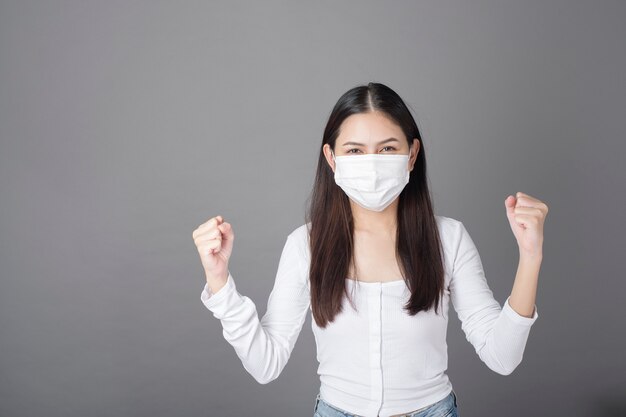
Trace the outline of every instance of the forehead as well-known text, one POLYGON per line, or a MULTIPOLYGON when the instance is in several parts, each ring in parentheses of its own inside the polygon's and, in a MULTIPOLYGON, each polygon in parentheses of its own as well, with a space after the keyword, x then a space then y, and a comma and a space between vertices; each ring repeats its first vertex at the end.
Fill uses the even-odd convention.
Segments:
POLYGON ((400 140, 406 140, 405 136, 401 128, 385 114, 380 112, 370 112, 368 113, 361 113, 352 115, 345 119, 340 128, 340 132, 337 140, 340 145, 348 141, 354 141, 362 143, 370 143, 374 144, 383 139, 394 137, 400 140))

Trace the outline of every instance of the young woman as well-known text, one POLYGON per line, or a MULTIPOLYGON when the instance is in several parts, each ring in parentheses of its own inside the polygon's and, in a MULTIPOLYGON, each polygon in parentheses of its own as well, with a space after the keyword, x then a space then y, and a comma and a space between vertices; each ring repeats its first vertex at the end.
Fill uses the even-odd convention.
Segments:
POLYGON ((457 398, 447 374, 446 334, 450 301, 461 320, 464 333, 481 360, 495 372, 508 376, 520 363, 532 324, 539 318, 535 302, 542 252, 544 219, 549 209, 545 203, 520 191, 504 200, 508 221, 519 247, 519 264, 511 293, 501 308, 489 288, 475 244, 461 220, 434 214, 428 188, 424 143, 414 119, 402 99, 391 88, 375 82, 348 90, 337 102, 326 125, 320 150, 316 175, 305 223, 288 234, 265 315, 259 320, 253 301, 238 292, 227 265, 233 249, 233 227, 218 214, 192 232, 207 278, 200 300, 221 322, 225 339, 233 346, 245 369, 262 385, 276 379, 286 365, 309 309, 312 315, 312 328, 316 342, 320 388, 314 403, 314 416, 413 417, 458 416, 457 398))

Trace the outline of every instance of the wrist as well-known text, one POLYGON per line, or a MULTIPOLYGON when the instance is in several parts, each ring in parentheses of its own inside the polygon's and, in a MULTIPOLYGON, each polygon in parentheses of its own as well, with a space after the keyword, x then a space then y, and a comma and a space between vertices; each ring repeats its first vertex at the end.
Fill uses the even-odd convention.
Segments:
POLYGON ((520 250, 519 253, 520 261, 537 262, 541 262, 543 257, 543 255, 542 250, 534 251, 524 251, 520 250))
POLYGON ((223 288, 225 287, 226 283, 227 282, 211 282, 207 281, 207 284, 212 295, 216 294, 217 293, 223 288))
POLYGON ((228 280, 229 274, 228 270, 226 273, 221 275, 217 275, 208 273, 206 273, 206 281, 209 288, 214 295, 216 293, 225 286, 228 280))

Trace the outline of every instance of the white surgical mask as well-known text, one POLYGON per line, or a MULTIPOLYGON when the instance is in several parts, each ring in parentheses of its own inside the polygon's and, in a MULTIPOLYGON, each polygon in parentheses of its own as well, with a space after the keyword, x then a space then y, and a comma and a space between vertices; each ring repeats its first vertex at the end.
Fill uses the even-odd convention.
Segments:
POLYGON ((379 212, 388 207, 399 195, 409 181, 410 173, 408 167, 409 155, 399 154, 380 154, 346 155, 336 157, 331 150, 335 166, 334 179, 337 184, 348 196, 360 206, 366 209, 379 212))

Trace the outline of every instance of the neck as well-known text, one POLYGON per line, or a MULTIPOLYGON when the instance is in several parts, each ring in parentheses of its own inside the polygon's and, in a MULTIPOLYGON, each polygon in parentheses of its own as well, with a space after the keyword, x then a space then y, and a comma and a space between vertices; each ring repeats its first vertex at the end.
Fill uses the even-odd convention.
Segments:
POLYGON ((361 232, 377 234, 381 233, 386 234, 395 235, 397 228, 398 199, 397 199, 381 212, 377 212, 365 209, 350 200, 354 225, 355 232, 361 232))

